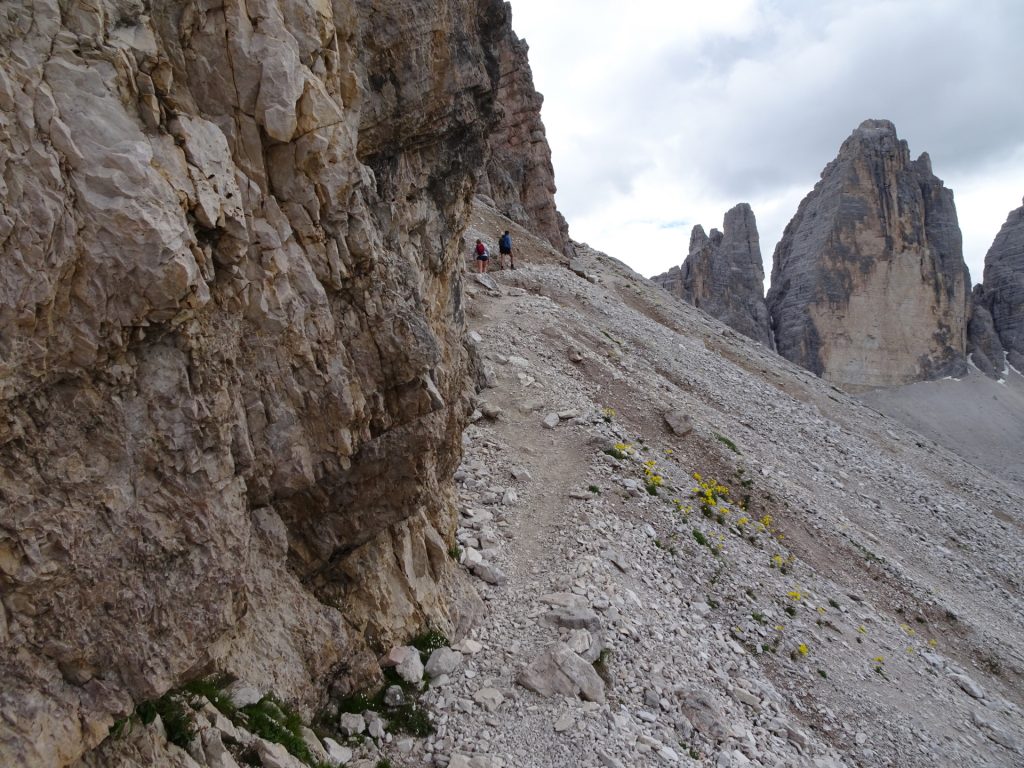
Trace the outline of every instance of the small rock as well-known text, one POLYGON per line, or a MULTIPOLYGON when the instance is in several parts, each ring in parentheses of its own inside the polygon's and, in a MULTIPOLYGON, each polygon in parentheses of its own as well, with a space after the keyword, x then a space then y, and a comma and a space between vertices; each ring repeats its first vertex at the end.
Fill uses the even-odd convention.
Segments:
POLYGON ((495 420, 499 418, 503 412, 501 408, 489 403, 485 402, 480 405, 479 410, 483 416, 491 420, 495 420))
POLYGON ((602 551, 601 556, 611 562, 621 571, 625 573, 629 571, 629 564, 624 555, 618 550, 609 548, 602 551))
POLYGON ((475 273, 474 276, 475 281, 485 288, 490 294, 500 295, 500 291, 496 282, 491 277, 484 273, 475 273))
POLYGON ((493 712, 497 710, 504 701, 504 696, 498 689, 491 687, 485 687, 475 692, 473 696, 474 700, 489 712, 493 712))
POLYGON ((968 676, 964 674, 954 674, 950 677, 963 691, 973 698, 978 699, 985 699, 985 691, 978 683, 968 676))
POLYGON ((432 652, 425 666, 425 670, 426 674, 433 678, 443 675, 450 675, 461 666, 463 659, 462 654, 450 648, 444 647, 436 649, 432 652))
POLYGON ((472 570, 476 566, 483 562, 483 558, 479 551, 471 547, 467 546, 462 549, 460 557, 460 562, 472 570))
POLYGON ((317 761, 322 762, 327 762, 329 755, 320 740, 312 730, 305 726, 300 726, 299 732, 302 740, 309 751, 311 756, 317 761))
POLYGON ((663 414, 664 421, 674 435, 679 436, 684 436, 693 431, 693 423, 691 417, 687 414, 674 410, 670 410, 663 414))
POLYGON ((390 707, 398 707, 405 703, 405 694, 402 688, 397 685, 392 685, 387 688, 384 697, 384 703, 390 707))
POLYGON ((598 749, 598 757, 602 765, 606 768, 625 768, 625 765, 619 760, 611 755, 606 751, 602 749, 598 749))
POLYGON ((472 567, 472 571, 478 578, 490 584, 497 586, 501 586, 507 583, 508 579, 504 572, 495 565, 485 562, 481 562, 472 567))
POLYGON ((555 732, 562 733, 570 729, 574 725, 575 721, 571 713, 565 711, 553 725, 555 732))
POLYGON ((548 429, 553 429, 558 425, 560 421, 559 417, 557 413, 552 412, 545 416, 542 422, 543 426, 548 429))
MULTIPOLYGON (((401 678, 410 683, 418 683, 422 680, 423 672, 423 666, 419 652, 416 648, 409 646, 399 646, 391 649, 387 655, 380 660, 380 666, 384 668, 393 667, 401 678)), ((468 551, 464 548, 463 555, 468 551)))
POLYGON ((466 655, 473 655, 480 652, 483 648, 483 645, 477 641, 466 637, 462 642, 454 646, 454 649, 466 655))
POLYGON ((698 689, 690 689, 683 692, 681 706, 683 714, 697 731, 710 738, 720 740, 725 738, 728 733, 728 728, 722 707, 708 694, 698 689))
POLYGON ((680 758, 677 752, 668 746, 663 746, 657 753, 663 760, 669 763, 678 763, 680 758))
POLYGON ((563 643, 555 643, 547 648, 517 675, 517 682, 524 687, 546 697, 558 695, 577 696, 589 701, 605 702, 604 683, 591 664, 587 662, 563 643))
POLYGON ((366 729, 366 722, 362 715, 354 713, 342 713, 340 717, 339 724, 340 730, 347 736, 352 736, 360 734, 366 729))
POLYGON ((304 763, 291 755, 283 745, 267 741, 258 737, 254 739, 254 744, 258 757, 264 768, 304 768, 304 763))
POLYGON ((223 690, 225 694, 236 708, 240 708, 256 704, 263 698, 263 694, 257 689, 241 680, 237 680, 229 685, 223 690))
POLYGON ((734 688, 732 692, 733 696, 740 702, 752 708, 758 712, 761 710, 761 703, 759 698, 746 690, 741 688, 734 688))

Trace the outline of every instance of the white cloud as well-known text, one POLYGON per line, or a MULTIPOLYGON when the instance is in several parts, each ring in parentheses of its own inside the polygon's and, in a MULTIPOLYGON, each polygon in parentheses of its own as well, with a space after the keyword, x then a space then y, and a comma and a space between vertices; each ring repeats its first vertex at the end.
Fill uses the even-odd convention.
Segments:
POLYGON ((719 228, 725 211, 739 201, 751 202, 757 217, 768 274, 774 246, 799 203, 843 141, 864 118, 891 118, 915 155, 928 150, 936 174, 954 188, 971 276, 980 281, 980 261, 1009 210, 1019 205, 1024 186, 1024 103, 1015 80, 1024 69, 1024 47, 1016 40, 1024 26, 1024 4, 984 0, 874 0, 810 3, 787 0, 749 0, 733 2, 672 2, 635 0, 626 6, 610 0, 513 0, 513 26, 527 40, 537 88, 546 95, 543 116, 553 151, 559 206, 569 221, 571 233, 649 275, 682 262, 692 223, 719 228))

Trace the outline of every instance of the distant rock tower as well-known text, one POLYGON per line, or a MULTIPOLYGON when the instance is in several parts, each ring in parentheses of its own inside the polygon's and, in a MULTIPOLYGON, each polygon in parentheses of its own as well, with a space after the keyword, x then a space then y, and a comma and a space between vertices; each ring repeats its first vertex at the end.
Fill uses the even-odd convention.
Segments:
POLYGON ((801 203, 775 251, 771 285, 767 299, 777 349, 783 356, 830 381, 853 389, 898 385, 965 371, 967 313, 970 285, 952 193, 933 173, 927 153, 911 162, 907 143, 899 139, 891 121, 869 120, 861 124, 842 145, 838 157, 826 166, 817 185, 801 203))
POLYGON ((1010 213, 985 258, 984 283, 974 288, 974 304, 970 326, 969 345, 973 361, 984 372, 994 375, 1001 373, 1004 366, 1003 351, 1007 362, 1019 371, 1024 371, 1024 205, 1010 213))
POLYGON ((699 224, 692 229, 688 254, 681 268, 674 268, 667 273, 653 277, 652 281, 679 297, 710 314, 739 332, 772 348, 769 316, 764 297, 764 272, 755 217, 748 203, 740 203, 726 213, 722 232, 712 229, 709 237, 699 224))

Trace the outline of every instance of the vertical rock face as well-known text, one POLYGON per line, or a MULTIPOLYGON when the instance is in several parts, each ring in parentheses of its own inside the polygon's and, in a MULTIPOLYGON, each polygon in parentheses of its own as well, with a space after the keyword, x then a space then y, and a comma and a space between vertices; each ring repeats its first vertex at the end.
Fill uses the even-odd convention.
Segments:
POLYGON ((374 664, 366 639, 382 642, 446 620, 437 581, 446 573, 450 491, 473 368, 463 341, 459 240, 493 125, 499 66, 493 52, 512 39, 508 8, 496 0, 354 0, 240 3, 12 0, 0 15, 0 514, 0 765, 64 765, 102 739, 115 719, 202 669, 224 668, 310 707, 319 681, 333 669, 356 678, 374 664))
POLYGON ((991 315, 993 326, 1007 355, 1007 361, 1018 370, 1024 370, 1024 206, 1011 212, 986 255, 984 271, 984 303, 991 315))
POLYGON ((952 194, 933 173, 927 154, 911 162, 907 143, 898 139, 892 122, 870 119, 859 126, 842 146, 837 158, 826 166, 816 187, 802 202, 775 251, 768 301, 777 349, 783 356, 835 383, 856 388, 897 385, 961 371, 964 367, 969 283, 952 194))
POLYGON ((725 214, 724 233, 712 228, 709 238, 699 224, 692 229, 688 255, 681 268, 674 268, 664 275, 652 277, 652 281, 717 318, 739 332, 772 348, 769 317, 764 297, 764 272, 755 217, 749 205, 741 202, 725 214))
POLYGON ((498 124, 490 139, 490 154, 485 173, 480 180, 479 191, 493 200, 497 209, 510 219, 544 237, 558 250, 569 256, 571 247, 567 224, 555 205, 554 196, 556 189, 550 151, 540 114, 543 98, 534 88, 526 42, 512 34, 501 39, 496 49, 500 78, 497 100, 498 124))

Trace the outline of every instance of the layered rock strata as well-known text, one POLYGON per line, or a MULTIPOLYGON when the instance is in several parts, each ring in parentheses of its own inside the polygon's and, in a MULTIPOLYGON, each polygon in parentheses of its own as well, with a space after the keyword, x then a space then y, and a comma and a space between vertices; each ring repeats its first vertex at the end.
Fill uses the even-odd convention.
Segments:
MULTIPOLYGON (((1024 206, 1011 211, 985 257, 984 281, 980 291, 976 288, 977 299, 975 312, 987 313, 990 323, 1008 363, 1018 370, 1024 370, 1024 206)), ((976 364, 983 353, 998 354, 994 350, 995 343, 986 325, 979 324, 976 334, 972 319, 972 353, 976 364)), ((1001 356, 992 362, 998 373, 1003 369, 1001 356)))
POLYGON ((541 116, 543 98, 534 88, 532 72, 528 60, 528 44, 513 34, 501 39, 496 51, 500 77, 497 98, 498 123, 489 140, 490 152, 485 171, 480 180, 479 192, 490 199, 501 214, 548 240, 555 249, 567 256, 573 255, 566 221, 556 208, 554 197, 556 188, 550 150, 541 116))
POLYGON ((458 244, 493 124, 500 69, 494 53, 512 39, 508 7, 497 0, 447 0, 427 6, 406 0, 236 3, 14 0, 0 14, 0 502, 0 711, 0 765, 65 765, 102 740, 116 719, 201 671, 218 669, 244 677, 311 710, 327 677, 342 684, 375 672, 372 650, 428 624, 448 626, 441 590, 452 526, 449 479, 457 463, 473 369, 465 344, 458 244))
POLYGON ((750 205, 742 202, 726 213, 722 231, 712 229, 709 237, 700 225, 694 227, 691 234, 688 255, 681 267, 651 278, 656 284, 715 317, 739 332, 772 348, 769 316, 764 297, 764 272, 755 217, 750 205))
POLYGON ((965 363, 969 277, 962 256, 962 245, 952 193, 933 173, 927 153, 912 162, 906 142, 899 139, 891 121, 867 120, 843 144, 837 158, 826 166, 817 185, 800 205, 776 249, 768 300, 777 351, 792 361, 837 384, 855 388, 898 385, 962 371, 965 363))

